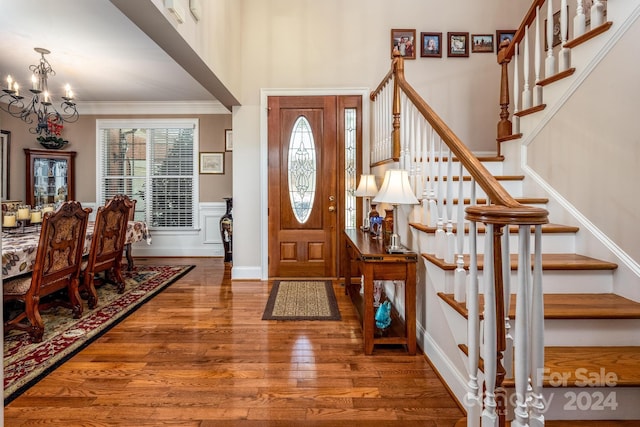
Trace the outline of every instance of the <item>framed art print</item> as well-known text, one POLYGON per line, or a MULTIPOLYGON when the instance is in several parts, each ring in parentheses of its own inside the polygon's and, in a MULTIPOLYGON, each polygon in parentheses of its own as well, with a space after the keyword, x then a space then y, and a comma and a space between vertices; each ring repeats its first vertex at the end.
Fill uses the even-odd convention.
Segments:
POLYGON ((421 38, 421 57, 441 57, 442 55, 441 43, 442 33, 430 32, 420 32, 421 38))
POLYGON ((200 174, 224 174, 224 152, 200 152, 200 174))
POLYGON ((225 129, 225 151, 233 151, 233 134, 231 129, 225 129))
POLYGON ((472 34, 471 39, 472 53, 488 53, 493 52, 494 48, 494 38, 493 34, 472 34))
POLYGON ((397 50, 404 59, 415 59, 415 39, 416 33, 415 29, 391 29, 391 57, 393 60, 393 53, 397 50))
POLYGON ((469 33, 467 32, 447 32, 448 44, 448 57, 468 57, 469 33))

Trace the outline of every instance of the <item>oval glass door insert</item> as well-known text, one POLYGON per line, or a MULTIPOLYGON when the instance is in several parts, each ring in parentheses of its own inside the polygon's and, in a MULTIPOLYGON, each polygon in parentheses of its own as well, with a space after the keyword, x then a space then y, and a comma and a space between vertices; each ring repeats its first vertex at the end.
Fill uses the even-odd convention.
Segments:
POLYGON ((317 168, 316 161, 316 149, 313 135, 310 124, 304 116, 300 116, 296 120, 293 127, 289 144, 288 161, 288 179, 289 193, 292 209, 297 220, 301 223, 305 223, 310 217, 315 197, 317 168))

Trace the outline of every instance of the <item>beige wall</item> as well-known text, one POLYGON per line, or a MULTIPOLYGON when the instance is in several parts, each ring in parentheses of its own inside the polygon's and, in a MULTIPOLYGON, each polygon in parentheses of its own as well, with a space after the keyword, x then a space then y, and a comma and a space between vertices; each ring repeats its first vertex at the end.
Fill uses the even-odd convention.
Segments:
MULTIPOLYGON (((99 116, 84 116, 80 109, 80 119, 75 123, 66 125, 62 136, 70 142, 63 150, 77 151, 76 162, 76 200, 88 202, 95 202, 96 192, 96 181, 95 177, 96 163, 96 119, 120 119, 139 118, 143 116, 121 115, 99 116)), ((43 148, 36 140, 36 135, 28 133, 29 125, 0 111, 0 122, 3 130, 11 131, 10 176, 10 195, 12 199, 24 200, 25 194, 25 161, 24 148, 39 149, 43 148)), ((221 152, 225 151, 224 130, 231 128, 231 115, 198 115, 164 116, 158 115, 151 118, 183 117, 198 118, 200 126, 199 135, 199 150, 221 152)), ((200 175, 200 202, 221 202, 223 197, 232 196, 233 152, 225 152, 225 173, 224 175, 200 175)))
MULTIPOLYGON (((263 258, 262 247, 256 243, 264 234, 259 225, 267 210, 261 206, 261 168, 266 160, 261 157, 260 148, 266 139, 260 121, 261 110, 260 97, 261 89, 375 88, 390 66, 390 29, 395 28, 416 29, 416 37, 422 32, 442 32, 444 41, 448 31, 460 31, 478 34, 494 34, 497 29, 513 29, 520 21, 531 3, 502 0, 475 2, 456 0, 445 2, 430 0, 403 0, 392 2, 381 0, 269 0, 242 0, 235 3, 241 14, 239 46, 234 42, 231 55, 241 54, 241 92, 237 95, 242 105, 233 110, 235 163, 234 176, 234 248, 234 278, 252 274, 263 258)), ((470 53, 468 58, 421 58, 418 53, 416 60, 406 61, 406 73, 409 80, 461 138, 475 151, 496 151, 495 140, 499 109, 498 89, 500 74, 495 53, 470 53)))
POLYGON ((528 164, 547 182, 596 227, 637 262, 640 262, 640 233, 637 225, 640 221, 640 201, 637 187, 640 180, 640 122, 636 108, 640 91, 640 82, 638 75, 640 59, 629 52, 637 51, 637 41, 640 37, 640 22, 636 22, 613 48, 552 120, 548 123, 528 148, 528 164))

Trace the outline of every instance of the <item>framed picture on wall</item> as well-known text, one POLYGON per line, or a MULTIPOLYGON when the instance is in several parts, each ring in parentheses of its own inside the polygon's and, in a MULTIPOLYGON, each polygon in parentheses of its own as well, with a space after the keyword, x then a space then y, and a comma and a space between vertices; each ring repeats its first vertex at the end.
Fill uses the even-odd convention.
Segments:
POLYGON ((233 134, 231 129, 225 129, 225 151, 233 151, 233 134))
POLYGON ((471 36, 472 44, 472 53, 488 53, 493 52, 494 48, 494 38, 493 34, 474 34, 471 36))
POLYGON ((500 45, 501 45, 503 41, 507 40, 510 44, 513 39, 515 35, 516 31, 517 30, 496 30, 496 53, 498 53, 500 49, 500 45))
POLYGON ((405 59, 415 59, 415 45, 416 29, 391 29, 391 58, 393 58, 393 54, 395 50, 399 51, 401 55, 405 59))
POLYGON ((421 57, 441 57, 442 55, 441 43, 442 33, 432 32, 421 32, 421 57))
POLYGON ((467 32, 447 32, 448 44, 448 57, 468 57, 469 33, 467 32))
POLYGON ((224 174, 224 152, 200 152, 200 174, 224 174))

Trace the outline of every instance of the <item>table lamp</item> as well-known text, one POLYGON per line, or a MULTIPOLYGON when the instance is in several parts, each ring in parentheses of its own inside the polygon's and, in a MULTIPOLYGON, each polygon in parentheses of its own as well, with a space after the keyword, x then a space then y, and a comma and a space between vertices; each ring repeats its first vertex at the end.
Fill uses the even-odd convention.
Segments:
POLYGON ((387 170, 384 177, 383 183, 378 194, 374 197, 373 202, 378 203, 387 203, 392 205, 394 213, 393 228, 393 232, 390 239, 390 243, 387 248, 387 252, 391 253, 404 251, 400 243, 400 238, 397 232, 397 206, 400 204, 417 204, 418 201, 409 183, 408 174, 407 170, 387 170))
POLYGON ((376 196, 378 193, 378 189, 374 175, 363 174, 360 179, 359 184, 357 188, 353 194, 357 197, 364 197, 366 202, 366 211, 363 218, 363 222, 362 229, 365 231, 369 230, 370 226, 369 217, 371 210, 370 198, 376 196))

